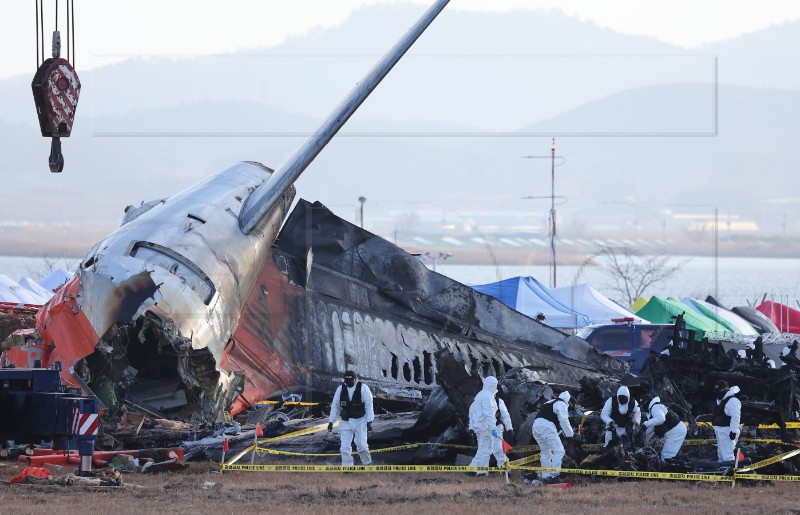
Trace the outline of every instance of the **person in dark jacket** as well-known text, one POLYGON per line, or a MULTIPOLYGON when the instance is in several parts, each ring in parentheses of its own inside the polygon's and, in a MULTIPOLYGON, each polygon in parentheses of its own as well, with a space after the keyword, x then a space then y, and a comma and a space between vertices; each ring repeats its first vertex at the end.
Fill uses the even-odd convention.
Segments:
POLYGON ((629 390, 626 386, 620 386, 615 396, 609 397, 603 407, 601 413, 601 418, 606 425, 606 429, 604 445, 607 447, 613 438, 612 430, 620 438, 626 435, 628 430, 636 434, 641 421, 641 410, 636 400, 631 398, 629 390))
POLYGON ((354 439, 362 465, 368 465, 372 463, 368 445, 367 433, 372 431, 372 423, 374 419, 373 398, 368 386, 358 381, 357 373, 347 370, 344 375, 343 383, 337 387, 332 401, 328 427, 328 432, 332 431, 334 422, 340 418, 340 448, 343 466, 353 466, 352 445, 354 439))
POLYGON ((738 386, 729 387, 726 381, 720 380, 715 383, 716 406, 713 418, 713 425, 717 441, 717 447, 718 461, 734 461, 734 450, 740 434, 741 402, 735 395, 740 391, 738 386))
MULTIPOLYGON (((542 467, 560 469, 565 455, 565 448, 557 433, 561 432, 567 438, 573 438, 574 432, 569 421, 568 409, 570 400, 570 393, 564 390, 556 399, 549 401, 542 406, 535 417, 532 427, 532 435, 540 447, 541 456, 540 460, 542 467)), ((559 474, 555 472, 542 472, 541 477, 545 483, 559 482, 559 474)))
POLYGON ((665 439, 660 456, 664 460, 675 457, 680 450, 687 434, 687 427, 676 414, 661 402, 660 397, 656 396, 649 401, 648 406, 649 418, 642 424, 646 427, 645 441, 649 442, 654 436, 665 439))

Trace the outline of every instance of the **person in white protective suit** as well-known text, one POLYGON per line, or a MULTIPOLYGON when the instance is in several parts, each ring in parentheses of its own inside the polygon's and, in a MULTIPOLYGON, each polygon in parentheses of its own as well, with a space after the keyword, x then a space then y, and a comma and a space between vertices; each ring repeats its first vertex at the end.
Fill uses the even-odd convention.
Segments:
POLYGON ((664 439, 661 455, 662 460, 673 458, 678 454, 687 434, 687 428, 676 414, 660 401, 660 397, 656 396, 651 399, 648 405, 649 417, 643 424, 646 428, 645 441, 648 442, 655 436, 664 439))
POLYGON ((734 396, 740 391, 738 386, 729 387, 723 379, 715 383, 716 401, 717 405, 713 417, 713 425, 716 436, 718 461, 733 461, 735 448, 740 434, 741 406, 741 401, 734 396))
MULTIPOLYGON (((484 377, 482 390, 477 394, 469 409, 469 429, 475 432, 478 446, 476 453, 469 466, 488 467, 491 453, 496 457, 498 467, 504 466, 506 458, 502 448, 502 429, 498 430, 498 416, 499 407, 496 397, 498 382, 495 376, 484 377)), ((511 427, 510 418, 506 409, 505 412, 509 428, 511 427)), ((488 472, 479 472, 475 475, 488 476, 488 472)))
POLYGON ((345 371, 343 384, 337 387, 332 401, 328 427, 328 432, 332 431, 334 422, 341 417, 339 428, 340 432, 340 449, 343 466, 354 466, 354 461, 352 455, 352 444, 354 440, 362 465, 368 465, 372 463, 368 445, 367 433, 372 431, 372 423, 374 419, 373 398, 368 386, 358 381, 357 375, 352 371, 345 371))
POLYGON ((618 437, 622 437, 626 435, 628 429, 635 433, 638 429, 641 422, 641 411, 639 405, 636 400, 631 398, 629 390, 626 386, 620 386, 615 395, 607 399, 602 409, 600 417, 606 425, 605 439, 604 444, 607 447, 611 441, 613 436, 611 431, 615 431, 618 437))
MULTIPOLYGON (((570 399, 570 392, 564 391, 556 399, 549 401, 543 405, 538 412, 532 426, 532 434, 540 448, 541 457, 540 461, 543 468, 561 468, 565 452, 564 446, 558 434, 559 428, 566 438, 571 438, 575 435, 569 423, 568 412, 568 406, 570 399)), ((558 472, 542 472, 542 480, 546 483, 558 482, 558 472)))

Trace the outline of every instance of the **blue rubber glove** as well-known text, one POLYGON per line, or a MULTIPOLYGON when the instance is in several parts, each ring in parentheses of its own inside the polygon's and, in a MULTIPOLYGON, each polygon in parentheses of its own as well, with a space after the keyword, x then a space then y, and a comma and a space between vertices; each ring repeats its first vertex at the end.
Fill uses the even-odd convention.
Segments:
POLYGON ((499 438, 499 436, 496 429, 492 429, 492 431, 491 433, 493 437, 498 438, 499 438))

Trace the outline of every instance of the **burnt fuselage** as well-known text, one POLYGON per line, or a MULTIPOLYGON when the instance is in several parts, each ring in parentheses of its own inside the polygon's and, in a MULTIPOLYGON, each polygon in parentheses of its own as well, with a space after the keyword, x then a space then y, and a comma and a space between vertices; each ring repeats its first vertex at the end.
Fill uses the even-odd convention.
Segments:
POLYGON ((591 348, 586 342, 539 323, 511 309, 495 299, 427 269, 417 259, 391 243, 335 216, 321 204, 310 204, 301 200, 286 222, 252 292, 224 358, 223 368, 242 371, 246 376, 244 396, 248 401, 289 393, 330 394, 346 369, 353 369, 382 396, 417 400, 438 385, 434 354, 441 349, 464 356, 469 366, 468 373, 479 375, 499 375, 514 367, 527 367, 543 382, 574 385, 584 376, 621 375, 626 365, 591 348), (261 373, 248 373, 255 366, 261 367, 261 373))

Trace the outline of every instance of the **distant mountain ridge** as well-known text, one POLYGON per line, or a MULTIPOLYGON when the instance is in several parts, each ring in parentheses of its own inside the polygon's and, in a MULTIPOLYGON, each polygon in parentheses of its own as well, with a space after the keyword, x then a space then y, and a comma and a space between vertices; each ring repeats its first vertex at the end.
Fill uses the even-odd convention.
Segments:
MULTIPOLYGON (((663 206, 689 204, 715 207, 777 231, 800 214, 792 181, 799 158, 795 124, 800 114, 800 73, 784 63, 756 62, 758 54, 773 45, 772 54, 793 58, 800 47, 799 23, 790 23, 697 50, 682 50, 650 38, 626 36, 555 12, 467 13, 445 12, 345 127, 344 132, 391 133, 393 137, 336 137, 298 182, 299 196, 321 201, 350 219, 359 194, 368 197, 371 211, 425 203, 546 213, 546 208, 520 197, 550 195, 549 169, 545 161, 522 160, 523 155, 548 153, 549 134, 558 133, 558 152, 568 160, 557 172, 557 189, 569 202, 559 210, 565 217, 610 210, 601 204, 627 198, 656 212, 663 206), (475 133, 522 130, 542 137, 476 138, 475 133), (714 87, 717 54, 720 86, 714 87)), ((190 59, 138 59, 81 74, 83 88, 74 135, 62 143, 67 165, 61 176, 47 173, 49 142, 38 135, 28 77, 0 81, 0 98, 12 99, 0 114, 0 134, 8 150, 0 154, 0 219, 88 224, 117 222, 125 205, 169 195, 240 160, 255 160, 276 168, 328 112, 419 13, 419 6, 377 5, 357 11, 340 27, 314 31, 272 49, 190 59), (265 137, 269 132, 284 132, 283 137, 265 137)))

